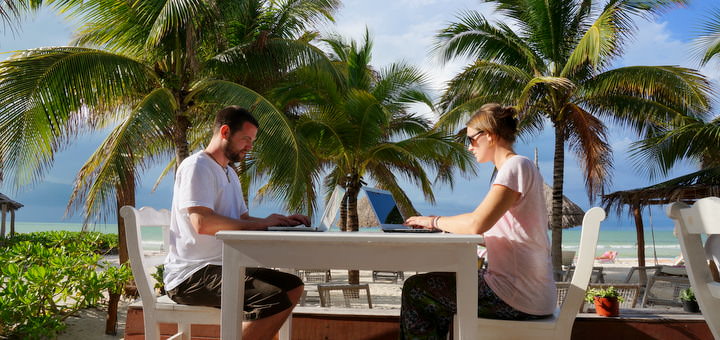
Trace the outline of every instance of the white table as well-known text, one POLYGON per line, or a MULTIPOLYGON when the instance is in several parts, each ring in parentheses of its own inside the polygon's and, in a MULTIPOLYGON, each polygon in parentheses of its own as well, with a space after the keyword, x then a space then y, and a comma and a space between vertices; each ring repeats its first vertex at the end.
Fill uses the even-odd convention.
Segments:
POLYGON ((460 332, 455 336, 461 339, 475 339, 474 321, 477 317, 477 244, 484 242, 481 235, 460 235, 436 233, 428 234, 410 234, 323 232, 325 233, 293 232, 221 231, 215 235, 223 241, 223 279, 221 305, 221 339, 242 339, 242 332, 245 267, 316 268, 371 270, 445 271, 457 273, 458 319, 460 332))

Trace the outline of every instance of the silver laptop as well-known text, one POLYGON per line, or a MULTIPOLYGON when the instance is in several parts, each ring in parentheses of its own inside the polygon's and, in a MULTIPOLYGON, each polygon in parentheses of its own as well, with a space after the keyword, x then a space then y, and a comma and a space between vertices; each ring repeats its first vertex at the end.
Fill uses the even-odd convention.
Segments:
POLYGON ((327 204, 324 212, 318 225, 312 226, 307 226, 303 224, 295 226, 272 226, 268 227, 268 231, 298 231, 321 232, 328 231, 337 216, 344 193, 345 190, 341 186, 336 186, 327 204))
POLYGON ((413 228, 402 224, 405 220, 405 218, 400 211, 392 195, 389 191, 373 188, 363 187, 364 190, 368 199, 369 204, 379 221, 381 229, 385 232, 401 232, 420 233, 437 232, 436 230, 413 228))

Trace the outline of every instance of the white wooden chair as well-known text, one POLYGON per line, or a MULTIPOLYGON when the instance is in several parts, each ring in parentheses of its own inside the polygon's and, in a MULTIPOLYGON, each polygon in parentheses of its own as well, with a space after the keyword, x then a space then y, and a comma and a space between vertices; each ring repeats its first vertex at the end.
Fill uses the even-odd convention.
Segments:
MULTIPOLYGON (((593 266, 600 225, 601 221, 607 216, 602 208, 596 207, 587 211, 583 220, 582 229, 575 272, 569 285, 562 306, 556 309, 552 317, 538 320, 525 321, 501 320, 479 318, 476 323, 478 339, 501 339, 505 340, 516 339, 520 340, 529 339, 546 339, 550 340, 563 339, 570 339, 573 324, 584 298, 589 282, 593 266)), ((457 321, 455 323, 455 334, 459 334, 457 321)))
POLYGON ((667 215, 675 221, 675 228, 680 244, 690 282, 705 320, 716 340, 720 338, 720 283, 714 280, 708 264, 708 258, 716 260, 720 257, 720 243, 717 242, 720 234, 720 197, 709 197, 697 200, 692 207, 680 202, 671 204, 667 210, 667 215), (701 237, 702 233, 708 235, 707 243, 704 247, 701 237))
MULTIPOLYGON (((163 229, 163 235, 167 234, 170 221, 170 212, 166 209, 158 210, 148 207, 144 207, 138 210, 130 206, 121 207, 120 213, 124 220, 128 251, 131 267, 143 307, 144 325, 146 339, 160 339, 159 323, 176 323, 179 331, 169 339, 190 339, 190 324, 220 324, 220 309, 211 307, 193 306, 177 304, 165 295, 156 296, 154 288, 154 281, 147 270, 153 267, 152 262, 158 263, 157 259, 147 257, 142 247, 141 227, 157 227, 163 229)), ((166 240, 163 249, 167 249, 166 240)))
MULTIPOLYGON (((220 325, 220 309, 211 307, 177 304, 166 295, 156 296, 154 288, 154 282, 148 270, 154 268, 154 264, 161 264, 165 256, 146 256, 142 246, 141 227, 153 227, 162 228, 163 238, 163 249, 168 250, 168 232, 170 221, 170 213, 167 209, 157 210, 150 207, 143 207, 138 210, 131 206, 125 206, 121 208, 120 213, 124 220, 128 251, 132 271, 143 306, 145 339, 160 339, 159 323, 174 323, 178 325, 178 332, 167 339, 178 339, 189 340, 191 336, 191 325, 197 324, 214 325, 220 325)), ((289 317, 280 333, 280 339, 290 340, 290 319, 289 317)))

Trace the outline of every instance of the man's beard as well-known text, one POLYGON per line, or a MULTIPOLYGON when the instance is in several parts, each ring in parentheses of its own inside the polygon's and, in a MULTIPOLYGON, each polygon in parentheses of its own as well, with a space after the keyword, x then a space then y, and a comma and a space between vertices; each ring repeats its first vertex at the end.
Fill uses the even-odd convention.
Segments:
POLYGON ((225 148, 224 153, 225 157, 232 163, 236 163, 240 162, 244 158, 245 152, 232 150, 229 146, 225 148))

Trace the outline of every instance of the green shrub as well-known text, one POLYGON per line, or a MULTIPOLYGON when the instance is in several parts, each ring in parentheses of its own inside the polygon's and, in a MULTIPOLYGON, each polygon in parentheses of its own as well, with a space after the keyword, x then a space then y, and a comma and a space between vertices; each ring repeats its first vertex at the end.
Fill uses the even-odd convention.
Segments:
POLYGON ((44 339, 54 337, 65 328, 64 320, 81 309, 96 305, 103 299, 105 291, 118 292, 131 275, 130 270, 127 266, 116 267, 101 258, 101 254, 116 246, 117 242, 99 233, 62 232, 20 234, 13 238, 0 240, 0 338, 44 339))

